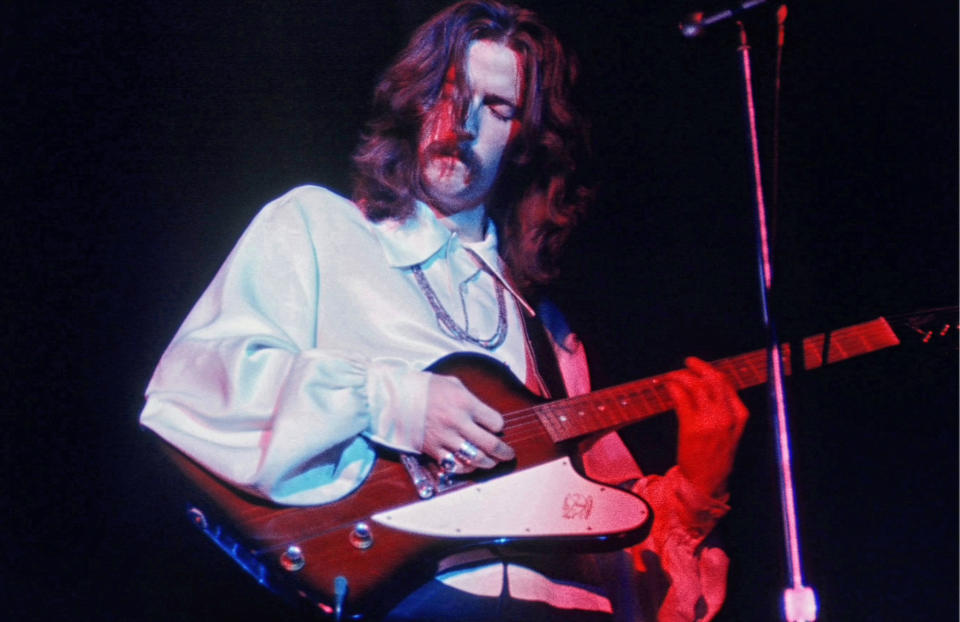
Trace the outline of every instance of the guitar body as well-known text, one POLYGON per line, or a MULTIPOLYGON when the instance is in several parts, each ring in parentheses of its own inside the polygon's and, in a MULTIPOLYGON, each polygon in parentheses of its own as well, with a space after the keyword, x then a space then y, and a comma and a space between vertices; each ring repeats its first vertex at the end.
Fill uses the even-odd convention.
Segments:
POLYGON ((471 392, 505 416, 504 440, 516 450, 517 459, 493 469, 447 479, 429 459, 382 451, 366 481, 350 495, 330 504, 308 507, 285 507, 245 494, 214 476, 172 447, 165 447, 200 496, 190 507, 196 524, 260 581, 278 593, 303 597, 321 611, 332 615, 342 606, 342 619, 372 619, 392 608, 408 592, 433 577, 442 559, 468 550, 495 549, 498 555, 538 552, 614 550, 639 542, 649 532, 652 517, 647 503, 630 492, 588 480, 577 471, 564 443, 555 443, 530 408, 544 401, 530 393, 503 365, 484 355, 454 354, 429 367, 430 372, 458 377, 471 392), (436 489, 424 498, 409 467, 412 460, 436 489), (299 558, 288 553, 290 546, 299 548, 299 558))

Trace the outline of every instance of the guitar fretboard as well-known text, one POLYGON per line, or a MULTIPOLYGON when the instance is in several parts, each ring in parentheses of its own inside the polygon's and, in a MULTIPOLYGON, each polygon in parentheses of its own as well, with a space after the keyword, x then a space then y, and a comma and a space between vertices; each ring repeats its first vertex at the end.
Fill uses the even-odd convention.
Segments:
MULTIPOLYGON (((572 398, 542 404, 532 409, 554 442, 558 442, 606 429, 611 429, 673 409, 673 404, 664 385, 666 373, 572 398)), ((901 343, 885 319, 879 319, 807 338, 803 342, 803 368, 809 370, 896 345, 901 343)), ((738 391, 765 383, 767 379, 767 351, 764 349, 714 361, 713 365, 728 376, 738 391)), ((792 372, 790 344, 782 344, 781 349, 784 371, 788 375, 792 372)))

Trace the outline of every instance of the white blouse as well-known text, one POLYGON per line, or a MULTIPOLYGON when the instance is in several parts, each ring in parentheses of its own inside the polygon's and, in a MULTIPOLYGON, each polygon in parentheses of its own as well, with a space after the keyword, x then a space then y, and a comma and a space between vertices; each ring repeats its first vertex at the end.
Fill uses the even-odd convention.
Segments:
POLYGON ((418 264, 445 311, 472 336, 485 340, 496 333, 499 312, 493 276, 477 264, 478 256, 496 276, 502 274, 492 222, 483 241, 467 245, 443 225, 426 205, 418 204, 415 216, 401 223, 392 219, 372 224, 353 203, 325 189, 305 185, 266 205, 251 223, 164 353, 148 386, 141 422, 215 473, 256 494, 284 504, 317 504, 339 499, 358 487, 373 465, 375 443, 416 453, 422 445, 428 365, 453 351, 476 351, 498 358, 521 380, 526 376, 525 341, 515 297, 506 294, 507 332, 504 342, 492 351, 447 335, 409 267, 418 264))

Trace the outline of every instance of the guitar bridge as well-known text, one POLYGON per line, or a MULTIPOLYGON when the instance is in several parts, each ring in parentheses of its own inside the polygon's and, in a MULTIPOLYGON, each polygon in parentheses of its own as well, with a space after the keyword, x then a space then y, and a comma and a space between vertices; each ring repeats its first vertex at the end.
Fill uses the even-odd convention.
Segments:
POLYGON ((465 484, 465 482, 458 481, 454 475, 445 472, 437 465, 425 466, 417 456, 406 454, 400 454, 400 460, 406 470, 417 493, 423 499, 428 499, 437 494, 465 484))

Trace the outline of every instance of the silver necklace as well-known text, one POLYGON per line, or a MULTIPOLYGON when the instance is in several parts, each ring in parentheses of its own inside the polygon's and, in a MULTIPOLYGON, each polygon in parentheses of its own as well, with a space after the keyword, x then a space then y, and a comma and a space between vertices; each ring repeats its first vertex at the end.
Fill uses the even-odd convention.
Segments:
POLYGON ((419 265, 410 266, 415 278, 435 314, 439 326, 448 336, 477 345, 486 349, 492 350, 500 346, 505 340, 507 329, 507 320, 504 287, 498 278, 487 269, 482 263, 480 267, 492 277, 494 281, 498 307, 498 323, 495 333, 488 339, 476 338, 469 334, 469 318, 467 314, 465 297, 462 283, 460 289, 460 295, 464 313, 465 323, 464 327, 459 326, 442 305, 419 265))

